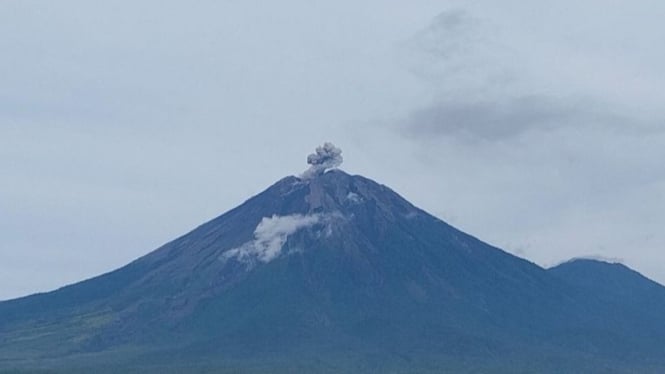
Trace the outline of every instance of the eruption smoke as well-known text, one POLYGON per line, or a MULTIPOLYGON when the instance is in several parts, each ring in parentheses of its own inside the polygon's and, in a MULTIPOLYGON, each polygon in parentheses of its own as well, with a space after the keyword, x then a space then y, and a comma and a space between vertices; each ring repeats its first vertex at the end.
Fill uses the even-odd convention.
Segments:
POLYGON ((311 178, 324 173, 327 170, 338 167, 343 163, 342 150, 329 142, 327 142, 322 146, 317 147, 315 153, 311 154, 307 157, 307 163, 311 165, 310 168, 303 173, 302 178, 311 178))

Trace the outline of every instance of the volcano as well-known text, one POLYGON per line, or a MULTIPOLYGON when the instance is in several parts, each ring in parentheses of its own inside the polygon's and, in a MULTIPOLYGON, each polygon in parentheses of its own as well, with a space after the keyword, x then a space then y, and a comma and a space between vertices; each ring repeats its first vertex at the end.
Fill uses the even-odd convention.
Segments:
POLYGON ((387 187, 361 176, 350 175, 336 168, 342 160, 338 148, 320 147, 306 174, 284 178, 245 203, 115 271, 55 291, 0 303, 0 372, 115 372, 316 373, 437 373, 446 372, 659 373, 665 371, 665 288, 624 266, 589 260, 574 260, 549 270, 498 249, 462 232, 418 208, 387 187))

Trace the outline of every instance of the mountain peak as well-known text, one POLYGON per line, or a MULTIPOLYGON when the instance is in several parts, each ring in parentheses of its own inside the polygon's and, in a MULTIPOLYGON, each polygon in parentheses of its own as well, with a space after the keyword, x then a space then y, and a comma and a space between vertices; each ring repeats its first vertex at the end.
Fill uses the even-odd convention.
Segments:
POLYGON ((560 266, 564 266, 576 264, 599 265, 614 265, 625 266, 620 259, 610 258, 598 256, 589 256, 585 257, 575 257, 561 263, 552 267, 555 268, 560 266))
MULTIPOLYGON (((226 228, 219 232, 219 238, 232 236, 238 239, 235 246, 227 249, 219 258, 224 262, 232 258, 253 268, 255 264, 268 263, 284 254, 293 252, 288 250, 290 241, 307 240, 309 246, 316 246, 337 241, 343 236, 354 237, 359 226, 372 226, 371 230, 375 230, 379 227, 389 227, 401 221, 414 219, 424 213, 389 188, 370 179, 357 175, 351 175, 339 169, 333 168, 310 174, 307 178, 291 176, 282 179, 263 192, 253 197, 236 210, 221 216, 206 225, 211 227, 210 231, 217 231, 221 227, 226 228), (238 215, 241 211, 246 213, 241 219, 238 215)), ((370 231, 370 227, 366 227, 365 231, 370 231)))
POLYGON ((601 290, 605 294, 614 294, 617 292, 624 292, 625 296, 633 294, 638 294, 637 290, 650 289, 662 289, 661 285, 623 264, 615 260, 587 258, 576 258, 549 269, 549 272, 577 285, 588 289, 597 290, 601 290))
POLYGON ((311 372, 425 372, 415 365, 422 362, 434 372, 455 371, 472 361, 478 363, 473 372, 495 372, 522 363, 515 371, 588 372, 579 362, 614 368, 618 356, 631 372, 645 372, 638 366, 650 360, 663 368, 665 332, 662 322, 665 299, 665 288, 636 274, 590 260, 578 260, 548 270, 506 253, 452 227, 411 204, 389 188, 370 179, 337 169, 342 160, 340 149, 327 142, 307 158, 311 168, 301 176, 286 177, 244 203, 116 271, 49 293, 0 303, 0 367, 11 365, 29 368, 55 361, 77 367, 94 361, 100 366, 114 365, 109 372, 125 372, 136 363, 154 366, 146 372, 183 372, 201 369, 194 362, 210 365, 211 372, 235 362, 239 372, 255 373, 257 368, 270 367, 272 372, 299 372, 306 367, 311 372))

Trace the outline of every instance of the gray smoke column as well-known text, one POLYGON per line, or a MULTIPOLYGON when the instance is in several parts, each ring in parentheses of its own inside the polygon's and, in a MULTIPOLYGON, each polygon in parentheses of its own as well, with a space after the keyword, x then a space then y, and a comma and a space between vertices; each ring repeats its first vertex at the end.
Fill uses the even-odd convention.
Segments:
POLYGON ((343 163, 342 150, 329 142, 327 142, 316 148, 315 153, 311 154, 307 157, 307 163, 312 166, 302 174, 302 178, 311 178, 324 173, 327 170, 338 167, 343 163))

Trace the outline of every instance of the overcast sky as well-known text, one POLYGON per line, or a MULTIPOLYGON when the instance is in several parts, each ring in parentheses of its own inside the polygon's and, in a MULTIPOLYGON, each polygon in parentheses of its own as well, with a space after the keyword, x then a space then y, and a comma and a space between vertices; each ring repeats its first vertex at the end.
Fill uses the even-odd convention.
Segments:
POLYGON ((481 239, 546 267, 575 256, 597 256, 621 261, 661 282, 665 282, 665 141, 665 3, 661 0, 603 1, 399 1, 387 0, 345 1, 287 0, 276 2, 239 0, 155 1, 62 1, 0 0, 0 300, 48 290, 117 268, 237 205, 284 176, 304 171, 306 155, 325 140, 343 148, 346 172, 361 174, 386 184, 422 208, 481 239))

